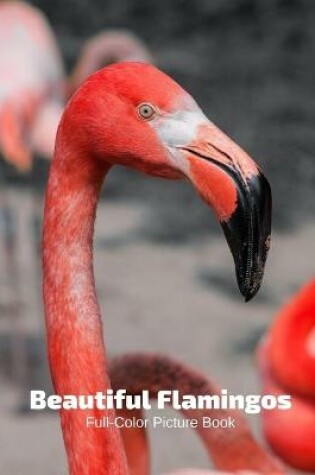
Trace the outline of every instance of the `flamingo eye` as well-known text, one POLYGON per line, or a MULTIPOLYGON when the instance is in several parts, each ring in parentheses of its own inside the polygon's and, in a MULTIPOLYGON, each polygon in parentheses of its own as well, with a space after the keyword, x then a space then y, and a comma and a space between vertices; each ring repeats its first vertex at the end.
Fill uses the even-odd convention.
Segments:
POLYGON ((150 120, 155 116, 156 112, 156 110, 151 104, 147 103, 143 103, 138 106, 138 112, 140 117, 145 120, 150 120))

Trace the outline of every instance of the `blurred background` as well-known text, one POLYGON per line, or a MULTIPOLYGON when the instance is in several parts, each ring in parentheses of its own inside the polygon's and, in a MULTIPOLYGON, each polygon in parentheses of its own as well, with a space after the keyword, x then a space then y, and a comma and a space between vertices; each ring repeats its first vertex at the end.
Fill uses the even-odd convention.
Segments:
MULTIPOLYGON (((119 28, 130 30, 140 37, 149 50, 156 65, 170 74, 194 96, 210 119, 237 141, 262 167, 272 186, 274 203, 273 240, 263 288, 254 301, 245 305, 237 291, 231 256, 216 220, 187 183, 152 179, 123 168, 114 168, 106 180, 96 226, 96 282, 106 324, 106 341, 111 355, 140 350, 166 352, 198 367, 224 387, 235 393, 255 393, 260 391, 254 359, 254 349, 276 312, 295 290, 314 275, 315 207, 314 192, 315 179, 314 148, 315 101, 314 90, 315 64, 315 3, 310 0, 162 0, 153 3, 142 0, 54 0, 28 2, 39 8, 47 17, 55 33, 67 74, 71 72, 87 39, 104 29, 119 28)), ((27 411, 29 389, 51 389, 46 362, 42 307, 39 246, 41 221, 41 203, 50 162, 36 158, 31 172, 21 174, 2 160, 0 164, 3 188, 1 192, 0 341, 0 413, 2 430, 0 434, 0 473, 12 475, 42 473, 54 475, 67 472, 58 417, 54 413, 36 414, 27 411)), ((152 435, 153 474, 183 466, 207 468, 208 462, 196 435, 187 430, 156 430, 152 435)), ((248 416, 259 437, 259 415, 248 416)))

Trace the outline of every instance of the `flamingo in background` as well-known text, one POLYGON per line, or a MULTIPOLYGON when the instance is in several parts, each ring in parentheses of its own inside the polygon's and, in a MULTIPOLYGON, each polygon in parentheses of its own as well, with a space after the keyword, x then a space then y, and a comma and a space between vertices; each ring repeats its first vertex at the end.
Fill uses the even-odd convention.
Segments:
POLYGON ((75 66, 68 80, 68 92, 70 97, 89 75, 101 68, 113 63, 120 62, 135 61, 149 63, 153 64, 153 59, 151 54, 146 45, 134 34, 125 30, 118 30, 113 29, 104 31, 94 36, 84 43, 83 49, 75 66))
POLYGON ((46 19, 39 10, 25 3, 17 1, 5 1, 0 3, 0 150, 4 158, 15 166, 19 171, 27 171, 31 165, 33 152, 47 158, 51 158, 55 139, 55 135, 62 112, 65 100, 64 87, 64 74, 61 56, 53 33, 46 19))
MULTIPOLYGON (((240 411, 227 409, 191 410, 182 410, 182 414, 187 418, 197 420, 199 425, 196 429, 208 452, 209 457, 220 472, 239 473, 244 470, 267 474, 284 474, 283 468, 255 441, 246 419, 240 411), (229 417, 236 420, 235 427, 229 428, 203 428, 203 417, 208 417, 223 420, 229 417)), ((141 394, 143 390, 149 390, 151 398, 156 398, 159 390, 178 390, 180 394, 201 395, 220 395, 220 389, 201 373, 171 358, 162 355, 140 353, 117 357, 110 362, 110 372, 112 387, 114 391, 124 388, 128 394, 136 395, 141 394)), ((145 428, 141 429, 135 427, 121 429, 130 472, 131 475, 149 475, 150 471, 149 462, 149 451, 145 428)), ((124 410, 117 411, 118 416, 142 418, 141 411, 124 410)), ((200 471, 200 473, 215 473, 207 471, 200 471)), ((198 473, 198 471, 189 471, 188 473, 198 473)), ((185 472, 175 472, 180 474, 185 472)))
POLYGON ((263 412, 263 428, 266 438, 273 449, 286 463, 300 470, 315 472, 315 280, 313 279, 300 290, 279 312, 258 349, 258 361, 264 392, 271 394, 292 394, 292 407, 290 411, 273 410, 263 412))
MULTIPOLYGON (((208 205, 212 207, 223 228, 234 259, 239 288, 246 300, 252 298, 260 287, 270 239, 271 204, 270 187, 255 163, 244 151, 208 120, 192 97, 169 77, 151 65, 142 63, 119 63, 105 68, 91 76, 72 97, 65 110, 58 129, 54 158, 51 165, 45 200, 43 243, 43 271, 45 316, 50 367, 53 384, 57 394, 92 394, 110 389, 106 355, 102 334, 101 316, 96 296, 92 259, 94 223, 97 203, 104 178, 113 165, 129 166, 148 175, 174 179, 187 178, 208 205)), ((114 410, 61 411, 60 416, 71 475, 86 473, 113 475, 128 473, 126 458, 118 429, 113 426, 101 429, 86 428, 86 416, 114 418, 114 410)))

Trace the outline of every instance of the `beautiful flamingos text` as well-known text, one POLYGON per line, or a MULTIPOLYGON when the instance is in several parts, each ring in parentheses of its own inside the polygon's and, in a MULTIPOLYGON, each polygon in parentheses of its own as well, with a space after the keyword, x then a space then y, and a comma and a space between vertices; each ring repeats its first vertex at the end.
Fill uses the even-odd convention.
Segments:
MULTIPOLYGON (((169 404, 174 410, 201 409, 239 409, 248 414, 256 414, 260 413, 262 409, 267 410, 279 409, 282 410, 287 410, 291 408, 291 399, 290 395, 270 395, 266 394, 262 395, 230 395, 226 389, 222 389, 220 394, 208 395, 192 395, 188 394, 182 395, 176 390, 162 390, 158 392, 156 405, 158 409, 164 409, 169 404)), ((66 396, 52 395, 46 396, 45 392, 41 390, 34 390, 30 392, 30 408, 33 410, 42 410, 46 409, 57 410, 61 409, 68 410, 79 409, 83 410, 94 409, 102 410, 109 409, 121 409, 125 408, 129 410, 139 409, 150 410, 152 406, 150 402, 150 393, 146 389, 137 395, 129 395, 125 389, 120 389, 115 392, 111 389, 104 392, 98 392, 93 395, 64 395, 66 396)))

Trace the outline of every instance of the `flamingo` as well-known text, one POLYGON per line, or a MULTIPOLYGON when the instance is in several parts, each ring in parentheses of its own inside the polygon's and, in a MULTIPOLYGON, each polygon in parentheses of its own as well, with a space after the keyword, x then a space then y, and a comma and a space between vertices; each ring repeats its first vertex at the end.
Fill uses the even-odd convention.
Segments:
MULTIPOLYGON (((65 102, 64 74, 61 55, 53 32, 44 15, 37 9, 23 2, 14 0, 0 2, 0 155, 20 172, 26 172, 30 170, 34 154, 48 159, 52 157, 57 127, 60 120, 65 102)), ((11 223, 15 221, 8 203, 8 198, 2 189, 3 216, 10 216, 11 223)), ((38 202, 34 196, 34 217, 33 221, 37 221, 38 209, 38 202)), ((2 168, 1 180, 4 189, 6 183, 6 171, 2 168)), ((10 263, 10 268, 14 267, 13 257, 10 263)), ((10 254, 7 246, 6 253, 10 254)))
POLYGON ((34 152, 49 159, 52 155, 56 130, 61 116, 65 100, 64 89, 64 76, 61 56, 53 33, 46 19, 39 10, 25 3, 18 1, 5 1, 0 3, 0 150, 4 158, 15 166, 19 171, 25 171, 30 168, 34 152))
POLYGON ((107 65, 118 62, 136 61, 140 62, 153 63, 153 57, 144 43, 133 33, 126 30, 113 29, 101 32, 89 39, 84 45, 79 58, 68 80, 68 92, 70 97, 75 91, 89 75, 107 65))
POLYGON ((280 310, 266 336, 258 347, 258 361, 264 392, 271 394, 292 394, 292 407, 290 411, 264 411, 262 420, 265 436, 275 453, 290 465, 301 470, 315 472, 315 466, 315 336, 315 280, 312 279, 280 310))
MULTIPOLYGON (((195 419, 199 422, 196 430, 203 442, 210 458, 217 469, 226 473, 239 473, 243 470, 252 471, 252 473, 283 474, 283 469, 255 440, 245 417, 237 410, 228 409, 194 410, 182 410, 183 415, 189 419, 195 419), (229 417, 236 420, 235 427, 227 428, 203 428, 203 417, 208 417, 222 421, 229 417)), ((131 395, 141 394, 143 390, 150 390, 150 398, 155 398, 160 390, 179 390, 180 394, 201 395, 216 395, 220 394, 219 388, 201 373, 172 358, 163 355, 155 354, 136 353, 118 357, 110 361, 110 372, 112 387, 114 391, 124 388, 131 395)), ((150 473, 149 465, 148 446, 145 428, 121 428, 130 474, 133 475, 146 475, 150 473)), ((117 411, 119 416, 127 418, 133 416, 142 419, 141 411, 132 411, 124 409, 117 411)), ((214 473, 207 471, 197 471, 193 470, 186 473, 214 473)), ((187 471, 174 472, 180 474, 187 471)))
MULTIPOLYGON (((237 145, 207 119, 193 98, 168 76, 149 64, 129 62, 111 65, 99 71, 86 80, 70 100, 65 110, 58 129, 54 157, 51 165, 45 200, 43 242, 43 261, 44 303, 49 361, 53 384, 57 394, 93 394, 110 388, 105 347, 103 341, 100 311, 96 296, 92 262, 93 232, 97 202, 104 178, 113 165, 129 166, 148 175, 174 179, 187 178, 208 205, 212 207, 222 226, 234 259, 239 288, 247 301, 257 293, 261 283, 270 240, 271 196, 269 184, 253 160, 237 145)), ((60 416, 70 473, 76 475, 84 473, 114 475, 128 473, 126 458, 118 429, 113 426, 96 430, 86 427, 86 416, 106 416, 113 422, 114 411, 113 410, 61 411, 60 416)))

